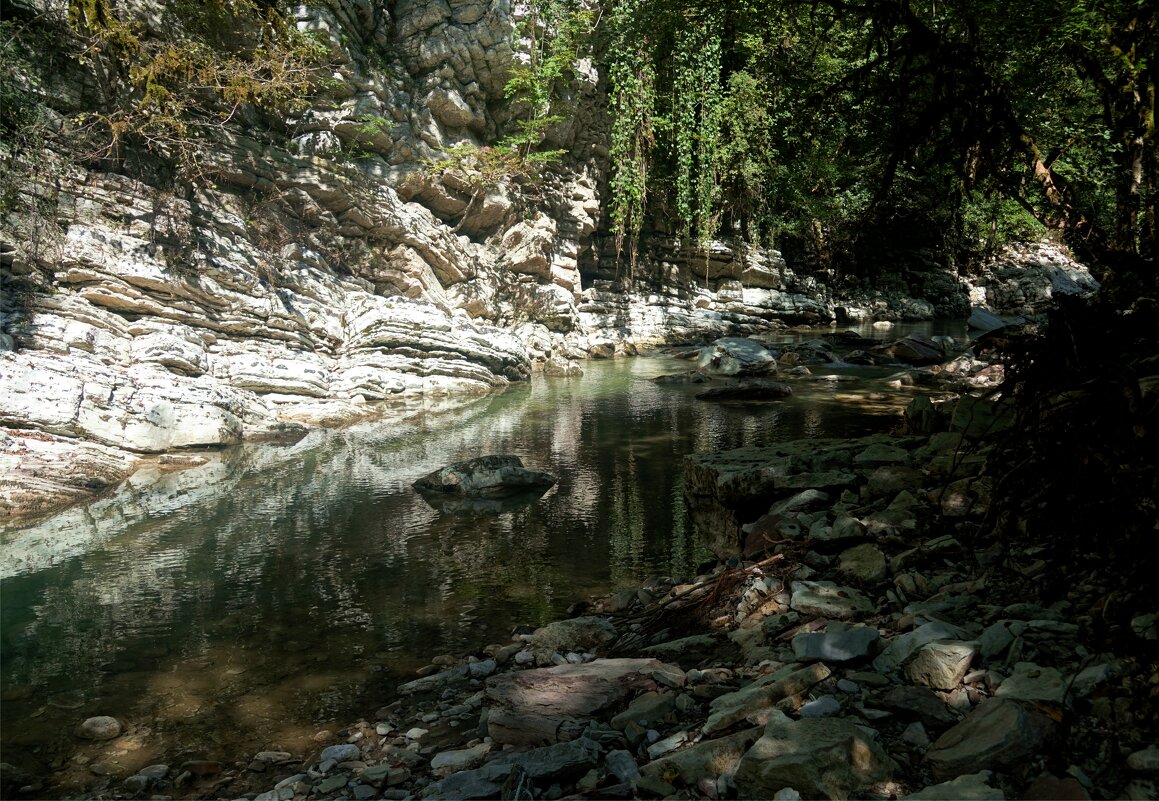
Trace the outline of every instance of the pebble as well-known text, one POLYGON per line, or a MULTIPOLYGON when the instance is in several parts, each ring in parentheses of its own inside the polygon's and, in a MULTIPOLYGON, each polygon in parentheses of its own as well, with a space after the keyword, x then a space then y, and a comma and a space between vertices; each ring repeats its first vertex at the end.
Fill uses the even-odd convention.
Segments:
POLYGON ((408 740, 417 741, 429 733, 429 730, 418 727, 413 727, 406 732, 405 736, 408 740))
MULTIPOLYGON (((319 758, 320 762, 324 763, 332 760, 335 764, 343 761, 357 759, 361 756, 361 752, 357 746, 352 744, 341 744, 330 746, 324 749, 321 753, 319 758)), ((327 770, 320 766, 320 769, 327 770)))
POLYGON ((528 665, 535 662, 535 656, 530 650, 521 650, 514 655, 514 660, 517 665, 528 665))
POLYGON ((848 679, 839 679, 836 685, 839 690, 847 694, 854 695, 859 694, 861 691, 860 686, 855 682, 848 679))

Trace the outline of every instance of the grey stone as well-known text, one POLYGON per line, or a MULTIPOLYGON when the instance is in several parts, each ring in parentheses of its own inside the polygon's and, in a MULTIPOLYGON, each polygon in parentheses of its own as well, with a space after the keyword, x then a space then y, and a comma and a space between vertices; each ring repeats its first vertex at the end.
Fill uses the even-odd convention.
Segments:
POLYGON ((853 463, 861 467, 876 467, 886 465, 903 465, 909 463, 910 455, 905 449, 884 443, 874 443, 853 457, 853 463))
POLYGON ((857 725, 843 719, 826 718, 789 721, 782 716, 770 718, 762 736, 737 764, 733 782, 741 798, 768 798, 788 786, 808 798, 846 798, 892 775, 895 765, 873 738, 857 725))
POLYGON ((777 674, 763 678, 735 692, 718 697, 711 702, 709 715, 702 727, 706 736, 723 730, 742 720, 748 719, 752 722, 763 722, 769 710, 785 698, 806 693, 830 675, 829 669, 820 662, 811 666, 791 672, 779 679, 777 674))
POLYGON ((109 740, 120 736, 123 730, 121 723, 116 718, 109 716, 94 716, 83 721, 76 729, 76 735, 81 738, 93 740, 109 740))
POLYGON ((682 658, 688 659, 689 654, 703 653, 716 647, 719 643, 718 638, 707 634, 700 634, 656 644, 643 649, 641 653, 647 656, 667 661, 676 661, 682 658))
POLYGON ((660 739, 648 746, 647 752, 650 759, 657 759, 677 749, 689 741, 688 733, 684 731, 679 731, 667 737, 660 739))
POLYGON ((530 644, 535 651, 559 651, 573 649, 595 649, 612 641, 617 635, 615 627, 605 618, 594 616, 587 616, 553 622, 536 630, 533 634, 530 644))
POLYGON ((974 329, 984 332, 992 331, 1006 326, 1009 324, 1000 317, 981 307, 973 307, 967 322, 968 327, 974 329))
POLYGON ((972 642, 950 641, 937 641, 924 645, 904 666, 905 675, 913 682, 937 689, 948 690, 956 688, 961 682, 977 653, 977 645, 972 642))
POLYGON ((820 632, 807 632, 796 635, 792 641, 794 654, 798 660, 817 660, 829 662, 846 662, 869 657, 873 654, 880 639, 880 635, 876 628, 865 626, 856 626, 845 629, 820 632))
POLYGON ((875 544, 865 543, 845 550, 839 556, 838 570, 844 575, 856 581, 867 583, 872 583, 884 579, 887 574, 887 568, 885 555, 875 544))
POLYGON ((923 724, 919 721, 914 721, 903 730, 901 737, 902 740, 920 749, 926 749, 931 743, 930 739, 923 724))
POLYGON ((356 784, 352 789, 353 798, 357 801, 368 801, 377 797, 378 795, 376 788, 363 784, 356 784))
POLYGON ((912 631, 894 638, 881 653, 873 661, 874 668, 882 673, 897 669, 917 651, 928 643, 940 640, 964 639, 967 635, 965 631, 953 625, 939 621, 935 621, 918 627, 912 631))
POLYGON ((610 722, 613 728, 621 730, 630 722, 638 723, 646 728, 661 724, 667 724, 676 722, 676 698, 674 693, 647 692, 635 697, 626 710, 612 718, 610 722))
POLYGON ((841 702, 832 696, 825 695, 808 702, 802 705, 799 711, 801 718, 819 718, 836 716, 842 711, 841 702))
POLYGON ((873 603, 857 590, 827 581, 797 581, 792 583, 792 593, 791 608, 803 614, 809 614, 831 618, 848 618, 873 612, 873 603))
POLYGON ((490 751, 490 744, 482 743, 471 748, 439 752, 431 759, 430 766, 433 773, 440 776, 444 776, 458 771, 471 769, 481 764, 490 751))
POLYGON ((926 787, 914 793, 903 797, 902 801, 1004 801, 1005 795, 1001 789, 990 787, 988 783, 991 779, 991 771, 986 770, 975 773, 963 775, 950 781, 926 787))
POLYGON ((1035 702, 1061 703, 1066 695, 1069 681, 1060 671, 1054 668, 1045 668, 1029 662, 1020 662, 1015 665, 1013 673, 1001 683, 995 693, 996 697, 1035 702))
POLYGON ((1015 638, 1008 625, 1008 621, 998 621, 987 627, 982 633, 979 639, 979 646, 981 655, 984 660, 989 662, 997 658, 1008 648, 1015 638))
POLYGON ((494 673, 497 669, 497 662, 493 659, 489 659, 467 664, 469 675, 474 678, 484 678, 494 673))
POLYGON ((644 765, 639 770, 644 777, 659 780, 666 776, 675 777, 685 786, 695 786, 702 778, 726 775, 732 772, 745 753, 761 735, 761 728, 751 728, 720 738, 704 740, 644 765))
POLYGON ((1152 745, 1148 748, 1136 751, 1130 754, 1127 759, 1127 766, 1132 770, 1144 773, 1159 773, 1159 746, 1152 745))
POLYGON ((956 722, 957 718, 940 698, 926 687, 900 686, 893 688, 875 702, 884 708, 906 716, 916 717, 927 726, 940 728, 956 722))
POLYGON ((609 772, 621 782, 631 784, 638 782, 641 774, 635 759, 630 752, 622 749, 618 749, 609 752, 605 759, 605 764, 609 772))
POLYGON ((453 464, 430 473, 414 483, 415 489, 423 493, 444 493, 460 495, 496 497, 532 491, 543 492, 555 484, 556 479, 544 472, 524 467, 519 456, 504 455, 500 456, 485 456, 453 464))
POLYGON ((349 782, 349 776, 342 774, 336 774, 336 775, 325 778, 315 786, 315 791, 322 795, 334 792, 345 787, 349 782))
POLYGON ((1001 698, 994 698, 982 702, 966 718, 939 737, 925 756, 925 761, 932 769, 936 778, 947 779, 982 769, 1000 770, 1016 765, 1038 753, 1053 725, 1049 719, 1017 701, 1001 698))
POLYGON ((727 376, 750 375, 760 375, 775 372, 778 367, 775 358, 763 345, 751 339, 732 337, 724 337, 703 348, 697 362, 698 369, 706 373, 727 376))
POLYGON ((165 779, 169 770, 169 766, 165 764, 154 764, 141 769, 137 775, 145 776, 158 781, 165 779))

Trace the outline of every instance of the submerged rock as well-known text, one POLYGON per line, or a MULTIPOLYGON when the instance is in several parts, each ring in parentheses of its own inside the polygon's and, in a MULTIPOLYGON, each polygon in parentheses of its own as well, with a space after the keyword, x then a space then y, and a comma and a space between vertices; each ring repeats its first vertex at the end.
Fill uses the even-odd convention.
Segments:
POLYGON ((772 381, 747 381, 727 386, 717 387, 702 391, 696 395, 696 399, 710 401, 741 400, 774 400, 784 398, 792 395, 792 389, 788 384, 772 381))
POLYGON ((541 494, 555 484, 556 480, 553 476, 541 471, 524 467, 519 456, 501 455, 497 456, 485 456, 453 464, 430 473, 414 483, 414 488, 421 493, 443 493, 466 496, 501 497, 538 490, 541 494))

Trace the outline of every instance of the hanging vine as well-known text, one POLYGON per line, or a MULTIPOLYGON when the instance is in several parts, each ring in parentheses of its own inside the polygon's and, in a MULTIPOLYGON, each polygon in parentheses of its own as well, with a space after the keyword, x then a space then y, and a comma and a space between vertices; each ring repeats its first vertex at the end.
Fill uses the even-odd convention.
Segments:
POLYGON ((720 12, 712 10, 701 19, 677 29, 674 42, 671 129, 675 159, 675 205, 683 237, 703 250, 718 231, 720 218, 717 209, 720 194, 718 178, 723 96, 721 88, 721 41, 722 19, 720 12))
POLYGON ((612 166, 610 215, 618 264, 626 244, 629 251, 629 278, 634 274, 640 233, 645 213, 649 160, 654 143, 655 73, 648 39, 638 24, 643 0, 616 0, 611 9, 609 58, 610 102, 613 113, 610 152, 612 166))

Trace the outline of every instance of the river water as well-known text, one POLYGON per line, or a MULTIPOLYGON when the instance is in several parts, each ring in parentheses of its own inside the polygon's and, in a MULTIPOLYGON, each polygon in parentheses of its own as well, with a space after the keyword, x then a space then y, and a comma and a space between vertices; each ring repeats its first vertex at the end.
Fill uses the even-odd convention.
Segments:
POLYGON ((795 382, 792 398, 765 404, 710 404, 693 399, 700 386, 658 386, 647 379, 690 367, 667 355, 586 364, 583 378, 542 379, 448 409, 401 406, 384 421, 340 431, 316 431, 292 446, 247 446, 210 455, 206 466, 175 472, 142 471, 114 494, 36 523, 0 531, 0 680, 4 761, 43 776, 54 771, 56 788, 75 791, 103 773, 131 772, 153 762, 193 759, 245 760, 262 748, 308 751, 313 734, 367 716, 392 697, 393 688, 439 653, 463 654, 490 642, 508 642, 512 625, 544 623, 577 600, 635 584, 650 575, 688 576, 706 557, 686 520, 681 491, 681 458, 686 454, 805 437, 862 435, 894 427, 913 390, 890 388, 882 380, 888 369, 813 368, 824 377, 795 382), (450 462, 491 453, 509 453, 560 478, 542 499, 520 507, 439 512, 411 490, 413 480, 450 462), (110 745, 85 745, 71 736, 77 722, 97 713, 113 715, 129 725, 129 734, 110 745))

